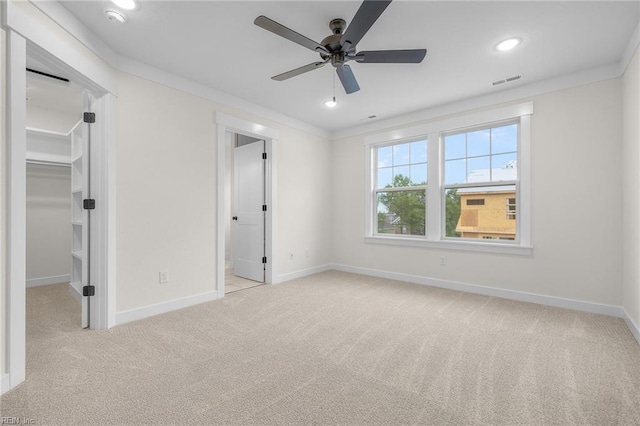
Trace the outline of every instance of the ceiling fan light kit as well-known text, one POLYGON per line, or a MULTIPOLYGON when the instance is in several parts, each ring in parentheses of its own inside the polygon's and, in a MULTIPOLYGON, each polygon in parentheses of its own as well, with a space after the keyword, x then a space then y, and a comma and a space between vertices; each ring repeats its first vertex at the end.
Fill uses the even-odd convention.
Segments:
POLYGON ((272 77, 273 80, 282 81, 307 72, 320 68, 329 63, 334 67, 344 89, 347 94, 358 92, 360 88, 353 72, 347 62, 354 61, 361 63, 421 63, 427 53, 426 49, 386 50, 356 52, 356 47, 358 43, 369 30, 391 2, 391 0, 365 0, 361 5, 349 26, 347 26, 345 20, 338 18, 332 20, 328 26, 333 33, 318 43, 264 16, 259 16, 254 20, 254 24, 273 33, 318 53, 323 61, 315 62, 272 77))

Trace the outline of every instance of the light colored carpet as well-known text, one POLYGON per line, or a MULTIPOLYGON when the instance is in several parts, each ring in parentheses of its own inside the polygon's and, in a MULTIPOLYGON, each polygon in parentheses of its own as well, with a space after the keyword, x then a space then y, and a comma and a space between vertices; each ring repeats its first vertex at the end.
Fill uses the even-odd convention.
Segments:
POLYGON ((265 284, 240 277, 234 275, 232 270, 228 270, 225 274, 225 294, 233 293, 237 291, 255 287, 261 285, 265 284))
MULTIPOLYGON (((527 425, 550 424, 640 425, 640 348, 620 319, 332 271, 281 284, 234 293, 223 299, 103 331, 85 331, 71 325, 72 321, 47 313, 58 301, 49 288, 44 295, 29 291, 27 382, 2 397, 1 415, 34 418, 38 424, 375 424, 386 425, 409 424, 454 425, 482 424, 527 425)), ((61 286, 59 298, 69 297, 61 286)))

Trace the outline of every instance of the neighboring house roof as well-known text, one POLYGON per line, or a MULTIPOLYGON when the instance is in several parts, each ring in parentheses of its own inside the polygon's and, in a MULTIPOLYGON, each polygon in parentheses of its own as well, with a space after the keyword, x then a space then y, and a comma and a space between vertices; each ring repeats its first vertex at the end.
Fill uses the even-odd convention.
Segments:
MULTIPOLYGON (((482 182, 512 181, 517 180, 517 161, 513 160, 506 164, 501 168, 485 169, 472 170, 467 177, 467 183, 482 182)), ((482 192, 512 192, 516 190, 515 185, 506 185, 504 186, 488 186, 469 188, 461 188, 456 192, 459 194, 466 194, 482 192)))

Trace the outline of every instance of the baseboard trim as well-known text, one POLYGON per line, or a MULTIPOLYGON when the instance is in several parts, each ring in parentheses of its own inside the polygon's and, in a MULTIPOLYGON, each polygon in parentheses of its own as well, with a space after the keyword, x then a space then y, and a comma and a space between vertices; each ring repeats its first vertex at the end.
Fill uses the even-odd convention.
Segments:
POLYGON ((624 307, 620 308, 622 309, 624 316, 623 318, 632 334, 640 346, 640 327, 633 320, 629 314, 624 307))
POLYGON ((9 374, 5 374, 1 376, 0 377, 0 395, 5 393, 9 391, 11 388, 10 376, 9 374))
POLYGON ((334 269, 332 264, 325 264, 318 266, 314 267, 277 276, 273 284, 277 284, 296 279, 323 272, 334 269))
POLYGON ((81 284, 78 282, 70 282, 68 288, 70 293, 77 301, 81 302, 82 300, 82 293, 81 284))
POLYGON ((133 309, 116 313, 116 325, 120 325, 161 314, 192 306, 218 299, 218 295, 217 291, 211 291, 169 301, 133 309))
POLYGON ((372 269, 338 264, 331 265, 335 270, 413 283, 483 295, 502 298, 543 305, 611 316, 621 318, 625 317, 623 310, 620 306, 609 305, 550 296, 471 284, 400 273, 372 269))
POLYGON ((68 275, 53 276, 37 278, 29 279, 26 280, 26 288, 35 287, 63 283, 71 281, 71 274, 66 274, 68 275))

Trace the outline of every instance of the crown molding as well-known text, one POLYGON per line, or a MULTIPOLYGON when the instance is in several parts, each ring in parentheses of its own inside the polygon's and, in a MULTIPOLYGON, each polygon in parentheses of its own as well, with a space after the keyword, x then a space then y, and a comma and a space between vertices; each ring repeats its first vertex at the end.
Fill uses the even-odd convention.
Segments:
POLYGON ((335 140, 362 135, 401 126, 405 126, 448 115, 498 104, 516 101, 542 94, 582 85, 619 77, 620 75, 618 62, 609 65, 524 85, 519 86, 497 92, 464 99, 397 116, 332 133, 331 139, 335 140))

